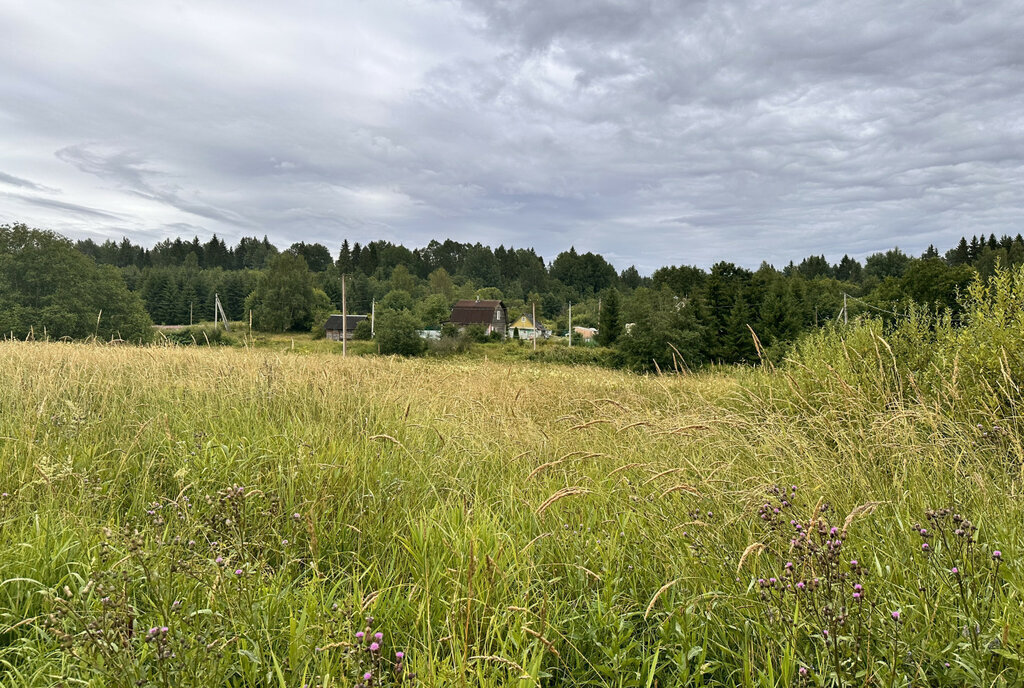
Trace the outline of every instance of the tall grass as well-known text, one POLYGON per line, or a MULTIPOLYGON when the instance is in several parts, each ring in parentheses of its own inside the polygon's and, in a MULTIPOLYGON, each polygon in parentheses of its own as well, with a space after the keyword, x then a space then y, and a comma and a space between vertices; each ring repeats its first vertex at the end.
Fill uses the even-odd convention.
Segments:
POLYGON ((893 333, 870 321, 810 338, 777 370, 736 369, 687 376, 642 377, 606 370, 522 362, 408 360, 285 354, 259 349, 125 348, 70 344, 0 343, 0 606, 0 686, 135 685, 328 686, 388 685, 412 672, 427 686, 1017 685, 1021 684, 1022 582, 1020 383, 1013 307, 1004 308, 998 326, 986 308, 1020 288, 1008 282, 972 294, 974 321, 965 330, 923 320, 893 333), (971 344, 1000 343, 986 355, 963 350, 971 344), (368 650, 375 632, 383 633, 380 651, 368 650), (387 661, 404 651, 400 673, 387 661))

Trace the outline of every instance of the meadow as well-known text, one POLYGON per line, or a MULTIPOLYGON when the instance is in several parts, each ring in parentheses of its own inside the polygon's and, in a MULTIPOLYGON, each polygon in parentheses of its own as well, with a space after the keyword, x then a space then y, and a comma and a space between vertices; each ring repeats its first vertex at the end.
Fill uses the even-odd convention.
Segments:
POLYGON ((810 336, 783 365, 654 376, 523 361, 402 359, 273 349, 2 342, 0 359, 0 686, 659 686, 1012 686, 1023 682, 1022 449, 1019 414, 1022 277, 976 290, 967 326, 910 321, 893 333, 870 321, 810 336))

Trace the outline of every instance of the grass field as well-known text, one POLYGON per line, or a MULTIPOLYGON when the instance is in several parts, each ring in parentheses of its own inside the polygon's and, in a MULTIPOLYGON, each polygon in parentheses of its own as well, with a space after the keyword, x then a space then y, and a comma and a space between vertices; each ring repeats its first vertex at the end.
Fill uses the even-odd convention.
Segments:
POLYGON ((148 348, 4 342, 0 350, 0 686, 333 686, 410 684, 430 686, 557 686, 1018 685, 1022 684, 1022 448, 1013 389, 997 402, 963 393, 956 379, 943 389, 921 390, 876 343, 877 358, 846 370, 835 364, 655 377, 526 362, 408 360, 238 348, 148 348))

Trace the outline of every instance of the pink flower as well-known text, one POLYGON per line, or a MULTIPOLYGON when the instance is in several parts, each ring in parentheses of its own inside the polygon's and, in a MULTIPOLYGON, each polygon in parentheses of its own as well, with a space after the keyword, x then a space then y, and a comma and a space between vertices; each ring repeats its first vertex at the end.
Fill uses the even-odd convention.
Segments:
POLYGON ((382 632, 379 632, 375 633, 374 637, 377 641, 381 641, 383 638, 383 634, 382 632))
POLYGON ((395 653, 395 656, 397 660, 402 660, 404 657, 404 653, 405 652, 399 651, 395 653))
POLYGON ((380 646, 377 642, 373 642, 369 647, 369 649, 373 652, 374 652, 378 651, 380 646))

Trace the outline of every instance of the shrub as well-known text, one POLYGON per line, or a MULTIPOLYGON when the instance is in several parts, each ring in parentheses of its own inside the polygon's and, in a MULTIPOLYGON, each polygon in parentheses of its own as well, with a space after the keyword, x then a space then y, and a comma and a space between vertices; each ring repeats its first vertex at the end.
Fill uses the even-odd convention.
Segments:
POLYGON ((367 341, 372 339, 373 331, 373 327, 369 320, 363 320, 358 323, 354 329, 352 337, 354 340, 363 341, 367 341))
POLYGON ((445 337, 435 340, 431 340, 427 342, 427 355, 434 357, 446 357, 466 353, 472 348, 472 342, 467 336, 457 336, 455 337, 445 337))
POLYGON ((160 331, 163 341, 170 344, 185 346, 231 345, 236 343, 235 339, 220 326, 214 327, 211 323, 206 323, 168 331, 160 331))
POLYGON ((1016 384, 1024 372, 1024 267, 999 271, 987 281, 975 280, 962 300, 963 310, 958 327, 948 312, 935 313, 913 306, 891 326, 875 318, 861 318, 848 326, 836 325, 802 336, 794 346, 789 373, 807 399, 823 406, 845 403, 838 398, 854 392, 877 407, 887 408, 910 397, 950 402, 965 398, 975 399, 985 415, 1000 414, 1014 403, 1016 384))
POLYGON ((614 367, 616 362, 613 349, 596 346, 578 346, 571 347, 559 345, 545 346, 529 353, 528 359, 540 362, 570 365, 587 365, 605 367, 614 367))
POLYGON ((407 311, 393 311, 387 310, 380 313, 376 327, 376 339, 381 354, 416 355, 424 350, 425 344, 418 334, 419 323, 412 314, 407 311))
POLYGON ((469 325, 464 330, 465 335, 472 341, 479 343, 484 343, 488 341, 488 337, 486 329, 483 325, 469 325))

